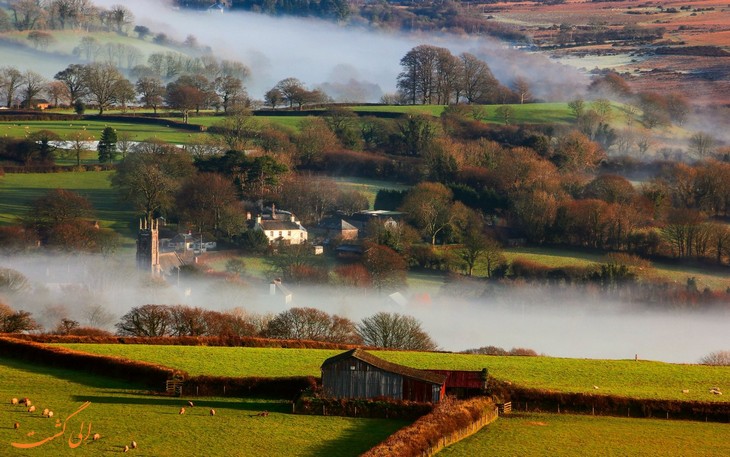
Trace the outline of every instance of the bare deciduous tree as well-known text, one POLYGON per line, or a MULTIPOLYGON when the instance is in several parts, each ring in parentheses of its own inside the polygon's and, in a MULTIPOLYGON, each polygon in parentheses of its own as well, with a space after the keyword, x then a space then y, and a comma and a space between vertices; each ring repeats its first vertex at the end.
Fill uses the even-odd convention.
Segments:
POLYGON ((701 364, 719 366, 730 366, 730 351, 726 350, 713 352, 701 358, 700 361, 701 364))
POLYGON ((413 317, 396 313, 380 312, 370 317, 363 319, 357 327, 358 334, 362 337, 364 344, 371 346, 407 350, 436 350, 436 345, 427 333, 422 329, 419 321, 413 317))

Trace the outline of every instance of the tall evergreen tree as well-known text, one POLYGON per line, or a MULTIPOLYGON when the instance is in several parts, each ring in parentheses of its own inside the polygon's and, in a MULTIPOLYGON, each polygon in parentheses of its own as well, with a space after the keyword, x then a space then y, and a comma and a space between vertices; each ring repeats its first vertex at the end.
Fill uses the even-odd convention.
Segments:
POLYGON ((99 161, 100 163, 113 162, 117 154, 117 132, 111 127, 106 127, 102 132, 100 140, 97 147, 99 161))

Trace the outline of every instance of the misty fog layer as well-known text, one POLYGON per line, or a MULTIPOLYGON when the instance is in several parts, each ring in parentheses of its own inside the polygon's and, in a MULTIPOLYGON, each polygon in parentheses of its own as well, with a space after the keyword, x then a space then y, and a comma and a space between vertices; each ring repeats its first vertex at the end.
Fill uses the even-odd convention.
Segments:
POLYGON ((49 330, 64 315, 89 326, 90 316, 109 315, 108 330, 132 307, 148 304, 184 304, 219 311, 241 307, 253 313, 278 313, 289 307, 313 307, 357 321, 381 311, 402 313, 414 316, 442 349, 452 351, 488 346, 529 348, 550 356, 580 358, 630 359, 637 355, 641 359, 694 364, 705 354, 730 347, 727 325, 730 315, 717 313, 658 311, 639 306, 605 301, 598 296, 572 295, 567 297, 558 290, 550 297, 544 290, 505 290, 498 293, 479 293, 477 297, 455 296, 452 289, 427 295, 416 289, 400 291, 408 303, 402 306, 385 294, 340 288, 318 288, 287 285, 293 294, 293 303, 286 305, 281 297, 268 295, 268 283, 251 281, 247 287, 233 286, 221 280, 182 280, 178 288, 176 275, 168 276, 166 286, 151 285, 148 278, 133 267, 133 254, 112 259, 95 256, 39 256, 6 258, 0 261, 0 267, 15 269, 29 278, 33 288, 20 294, 8 295, 3 299, 14 309, 30 311, 36 319, 49 330))
MULTIPOLYGON (((471 52, 488 63, 496 77, 508 86, 515 77, 524 77, 531 85, 532 93, 537 97, 549 100, 560 100, 571 96, 585 86, 587 78, 573 68, 552 62, 544 56, 530 54, 510 48, 504 43, 491 39, 439 34, 406 34, 379 32, 362 28, 346 27, 316 19, 278 18, 260 14, 240 12, 213 13, 173 9, 163 0, 132 0, 123 3, 135 14, 135 23, 149 27, 153 33, 162 33, 181 41, 188 35, 193 34, 202 45, 210 46, 217 57, 242 61, 252 69, 252 77, 246 84, 253 98, 259 98, 278 81, 288 77, 296 77, 311 88, 324 84, 347 84, 353 81, 361 86, 376 85, 380 90, 369 90, 366 101, 378 101, 380 94, 395 91, 397 75, 401 72, 399 61, 413 47, 424 43, 448 48, 454 53, 471 52)), ((114 0, 96 0, 96 4, 107 8, 120 2, 114 0)))

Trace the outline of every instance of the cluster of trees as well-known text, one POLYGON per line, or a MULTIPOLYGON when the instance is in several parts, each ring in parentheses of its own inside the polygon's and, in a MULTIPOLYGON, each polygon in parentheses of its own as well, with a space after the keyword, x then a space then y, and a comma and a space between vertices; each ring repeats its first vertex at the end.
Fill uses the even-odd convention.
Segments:
POLYGON ((40 247, 69 252, 99 252, 105 254, 112 254, 119 245, 119 237, 117 233, 109 229, 99 227, 94 219, 95 215, 94 209, 89 199, 75 192, 62 189, 54 189, 31 201, 27 213, 19 219, 19 224, 3 227, 0 231, 0 246, 7 251, 21 251, 32 247, 36 248, 40 247))
POLYGON ((139 103, 156 111, 161 106, 179 110, 187 122, 187 114, 193 110, 216 108, 224 111, 246 105, 250 102, 243 81, 249 74, 248 68, 237 62, 224 60, 220 62, 214 58, 195 60, 196 64, 185 68, 180 54, 152 54, 149 66, 136 65, 131 72, 138 76, 135 84, 125 77, 115 64, 107 61, 84 64, 72 64, 55 74, 53 81, 47 81, 43 76, 31 70, 23 72, 12 66, 0 67, 0 100, 7 107, 34 107, 33 101, 42 95, 47 96, 54 106, 69 105, 74 107, 79 115, 84 112, 86 104, 93 104, 98 110, 100 115, 112 105, 120 105, 124 110, 129 105, 139 103), (164 81, 175 77, 166 86, 164 81))
POLYGON ((323 92, 317 89, 312 90, 308 90, 302 82, 295 78, 291 77, 280 81, 271 89, 265 93, 264 98, 265 103, 274 109, 278 106, 286 104, 292 109, 295 104, 300 111, 304 104, 315 104, 324 103, 330 101, 328 96, 323 92))
POLYGON ((403 100, 409 104, 438 104, 442 105, 461 102, 482 104, 509 103, 513 101, 524 102, 529 96, 525 81, 520 79, 515 82, 515 92, 504 86, 494 77, 487 63, 468 53, 455 56, 447 49, 429 45, 420 45, 410 50, 400 61, 403 71, 399 74, 397 85, 403 100))
POLYGON ((134 15, 128 8, 120 4, 113 5, 107 9, 94 5, 91 0, 10 0, 6 3, 9 14, 0 9, 0 25, 5 24, 19 31, 52 29, 56 30, 75 29, 112 31, 124 34, 134 21, 134 15))
MULTIPOLYGON (((26 311, 15 311, 4 303, 0 301, 0 333, 19 333, 39 330, 40 327, 36 321, 32 318, 32 314, 26 311)), ((0 268, 0 281, 2 281, 3 270, 0 268)))
POLYGON ((358 324, 344 317, 313 308, 292 308, 275 315, 261 315, 247 312, 240 308, 225 312, 220 312, 182 305, 146 305, 134 308, 124 315, 116 325, 118 334, 128 336, 257 336, 279 339, 297 339, 401 349, 420 350, 434 350, 437 346, 423 330, 419 321, 410 316, 381 312, 364 319, 358 324))

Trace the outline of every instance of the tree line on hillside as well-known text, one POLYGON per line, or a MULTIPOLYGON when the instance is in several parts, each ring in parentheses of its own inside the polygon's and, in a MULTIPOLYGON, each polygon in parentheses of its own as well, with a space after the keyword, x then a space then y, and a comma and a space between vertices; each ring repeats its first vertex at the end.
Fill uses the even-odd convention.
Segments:
MULTIPOLYGON (((150 304, 135 307, 122 316, 115 325, 117 335, 140 337, 256 337, 292 340, 306 340, 407 350, 434 350, 438 347, 423 329, 420 322, 411 316, 397 313, 379 312, 356 323, 349 319, 313 308, 301 307, 290 308, 275 315, 251 313, 242 308, 222 312, 184 305, 157 305, 150 304)), ((15 311, 0 301, 0 333, 39 332, 42 328, 27 311, 15 311)), ((98 336, 112 335, 98 328, 81 326, 78 321, 59 315, 55 327, 49 331, 53 334, 98 336)))
POLYGON ((0 9, 0 31, 7 31, 13 29, 21 31, 32 30, 52 30, 83 29, 87 31, 100 30, 124 33, 134 20, 134 15, 129 9, 121 4, 117 4, 107 8, 97 6, 90 0, 8 0, 7 5, 7 12, 0 9))

